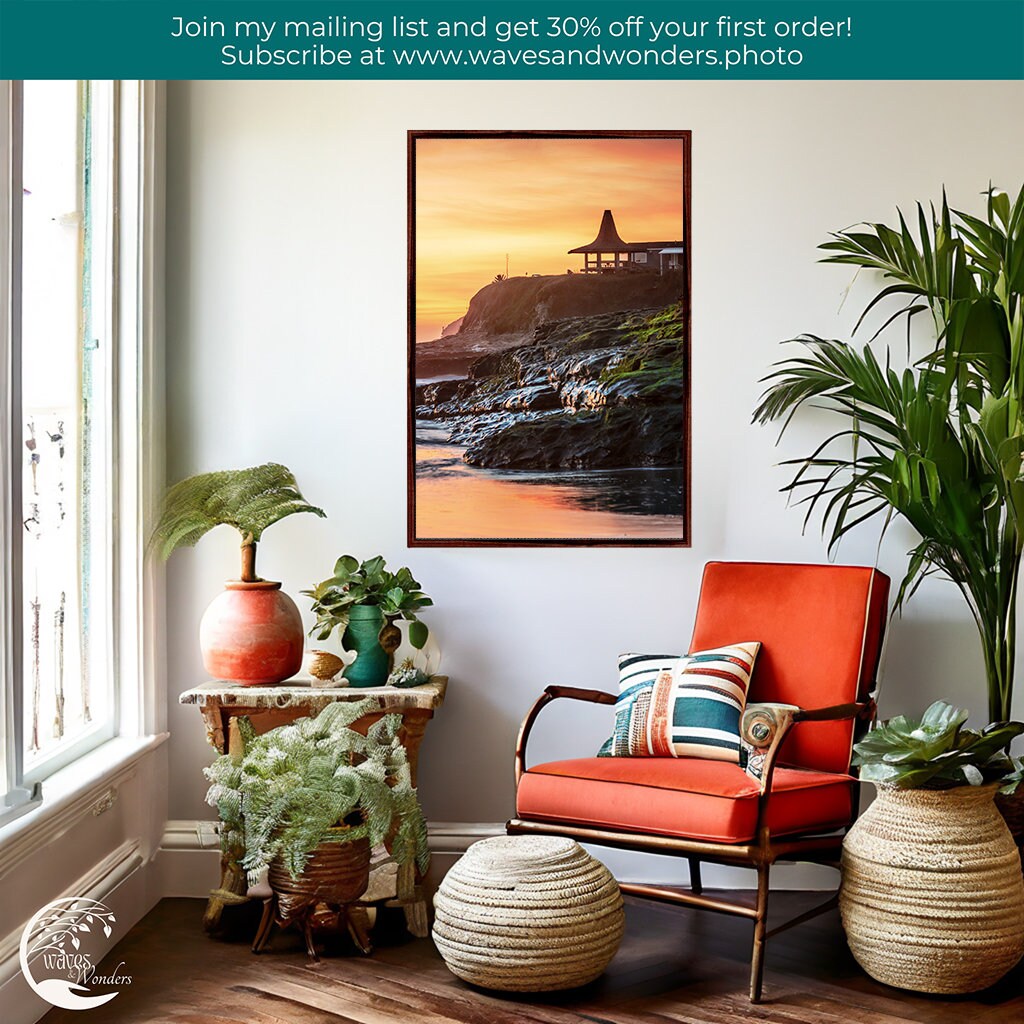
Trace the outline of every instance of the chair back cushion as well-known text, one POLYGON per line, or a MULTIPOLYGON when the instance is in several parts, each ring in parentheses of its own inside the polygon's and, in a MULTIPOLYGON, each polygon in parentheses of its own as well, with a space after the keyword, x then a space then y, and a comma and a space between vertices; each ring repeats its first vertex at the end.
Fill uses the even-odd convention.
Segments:
MULTIPOLYGON (((890 580, 885 574, 869 567, 736 562, 710 562, 705 569, 690 650, 697 651, 730 643, 737 636, 757 637, 761 646, 747 702, 780 702, 811 709, 864 700, 873 687, 886 621, 890 580)), ((805 722, 794 726, 780 753, 780 763, 828 772, 848 772, 856 720, 836 722, 805 722)))

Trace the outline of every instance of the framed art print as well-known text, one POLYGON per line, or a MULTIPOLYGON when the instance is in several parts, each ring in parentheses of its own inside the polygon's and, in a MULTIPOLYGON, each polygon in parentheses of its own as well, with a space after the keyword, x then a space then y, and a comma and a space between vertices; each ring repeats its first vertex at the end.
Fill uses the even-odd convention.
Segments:
POLYGON ((410 131, 409 139, 409 545, 687 545, 690 540, 690 286, 690 133, 686 131, 626 132, 478 132, 410 131))

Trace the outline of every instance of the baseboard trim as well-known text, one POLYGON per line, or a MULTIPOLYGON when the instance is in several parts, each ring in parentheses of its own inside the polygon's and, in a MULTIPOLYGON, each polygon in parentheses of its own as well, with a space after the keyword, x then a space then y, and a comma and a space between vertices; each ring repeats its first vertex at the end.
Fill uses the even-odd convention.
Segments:
MULTIPOLYGON (((431 852, 441 854, 462 854, 473 843, 481 839, 505 834, 505 823, 431 822, 428 826, 428 841, 431 852)), ((160 853, 183 851, 188 852, 219 851, 219 822, 215 820, 201 820, 173 819, 167 821, 160 845, 160 853)))
MULTIPOLYGON (((218 822, 214 820, 169 820, 165 829, 158 857, 161 873, 163 896, 205 898, 219 881, 219 851, 218 822)), ((429 822, 428 841, 434 864, 428 876, 428 883, 436 885, 451 866, 475 841, 505 834, 504 822, 429 822)), ((591 847, 592 852, 605 863, 616 877, 623 881, 655 882, 672 885, 688 883, 688 869, 685 858, 633 854, 608 848, 591 847)), ((772 872, 773 889, 830 891, 835 889, 835 872, 831 869, 815 865, 777 864, 772 872)), ((707 864, 704 869, 705 887, 737 890, 753 888, 750 869, 707 864)))
MULTIPOLYGON (((161 889, 164 896, 205 898, 219 880, 219 823, 215 820, 198 820, 176 819, 167 822, 160 845, 157 859, 162 881, 161 889)), ((475 842, 482 839, 505 834, 504 823, 432 822, 427 825, 429 850, 443 872, 475 842)))

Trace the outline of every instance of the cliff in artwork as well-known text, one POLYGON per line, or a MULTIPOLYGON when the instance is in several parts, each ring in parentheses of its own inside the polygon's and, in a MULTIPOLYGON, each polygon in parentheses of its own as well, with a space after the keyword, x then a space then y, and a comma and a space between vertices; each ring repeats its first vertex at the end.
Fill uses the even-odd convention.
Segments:
MULTIPOLYGON (((416 419, 444 424, 451 444, 466 446, 463 458, 468 464, 491 469, 553 470, 673 467, 683 460, 686 342, 682 305, 679 301, 657 307, 548 319, 534 328, 528 342, 476 357, 464 378, 418 385, 416 392, 416 419)), ((650 275, 644 283, 660 280, 650 275)))
POLYGON ((466 373, 473 362, 481 356, 532 344, 537 329, 550 322, 635 310, 663 308, 679 301, 683 294, 684 280, 682 270, 661 274, 646 272, 610 274, 568 274, 555 276, 515 277, 489 284, 475 293, 456 333, 446 330, 440 339, 416 345, 416 378, 422 380, 436 376, 466 373))

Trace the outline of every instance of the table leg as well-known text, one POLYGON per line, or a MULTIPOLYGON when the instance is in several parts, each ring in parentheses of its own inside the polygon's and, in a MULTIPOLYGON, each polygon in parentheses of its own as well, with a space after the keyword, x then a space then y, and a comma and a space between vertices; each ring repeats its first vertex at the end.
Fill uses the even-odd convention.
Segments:
MULTIPOLYGON (((220 926, 223 911, 226 906, 240 905, 249 901, 246 895, 248 887, 245 871, 239 866, 245 850, 239 846, 229 850, 221 850, 221 880, 219 888, 211 891, 203 919, 203 928, 208 933, 216 931, 220 926)), ((220 744, 217 749, 240 758, 244 752, 244 742, 235 717, 229 716, 226 730, 222 722, 215 728, 211 728, 211 719, 207 719, 208 735, 212 734, 220 744)))

